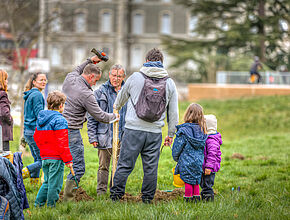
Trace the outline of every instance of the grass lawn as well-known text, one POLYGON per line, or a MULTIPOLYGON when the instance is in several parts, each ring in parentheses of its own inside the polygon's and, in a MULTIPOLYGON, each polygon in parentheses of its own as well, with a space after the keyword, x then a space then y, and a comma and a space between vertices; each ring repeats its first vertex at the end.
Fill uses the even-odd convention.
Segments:
MULTIPOLYGON (((290 189, 289 177, 290 171, 289 155, 290 151, 290 96, 274 96, 272 97, 244 98, 237 100, 213 101, 200 101, 206 114, 214 113, 218 119, 218 129, 223 138, 221 170, 216 175, 214 189, 217 194, 214 203, 184 203, 182 197, 176 200, 160 202, 155 205, 147 205, 140 203, 122 202, 112 203, 108 195, 100 197, 96 197, 97 173, 98 163, 97 150, 91 147, 88 142, 86 127, 82 130, 85 145, 86 173, 79 184, 91 196, 96 199, 94 201, 75 203, 59 203, 56 208, 34 208, 33 204, 38 190, 30 187, 29 180, 24 180, 30 204, 31 217, 25 210, 25 217, 31 219, 156 219, 290 219, 290 197, 289 193, 290 189), (245 156, 245 160, 231 159, 232 153, 239 153, 245 156), (237 186, 241 188, 240 192, 232 191, 233 186, 236 190, 237 186)), ((171 169, 175 164, 171 157, 171 152, 169 148, 164 148, 159 161, 158 180, 158 190, 173 190, 171 169)), ((139 157, 134 170, 127 181, 126 192, 135 195, 140 193, 143 175, 141 161, 139 157)), ((19 138, 19 128, 14 128, 15 140, 12 144, 12 149, 17 149, 19 138)), ((180 107, 180 121, 189 102, 181 102, 180 107)), ((32 162, 32 157, 26 157, 22 160, 26 166, 32 162)), ((65 177, 70 171, 65 167, 65 177)), ((165 137, 166 127, 163 132, 165 137)))

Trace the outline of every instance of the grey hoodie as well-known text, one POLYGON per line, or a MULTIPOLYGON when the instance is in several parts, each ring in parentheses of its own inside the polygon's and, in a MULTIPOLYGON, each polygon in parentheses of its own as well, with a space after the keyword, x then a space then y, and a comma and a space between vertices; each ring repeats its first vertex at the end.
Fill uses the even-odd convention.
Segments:
MULTIPOLYGON (((165 125, 164 121, 167 111, 168 123, 168 136, 173 138, 178 122, 178 96, 176 88, 174 81, 170 78, 167 79, 166 84, 166 103, 167 105, 166 110, 158 121, 151 123, 138 118, 134 107, 132 103, 136 104, 144 84, 145 79, 140 72, 134 72, 127 80, 125 84, 122 88, 117 97, 115 103, 115 105, 118 110, 128 101, 127 110, 125 121, 125 128, 135 130, 139 130, 156 133, 161 133, 161 128, 165 125)), ((168 75, 167 71, 163 68, 153 67, 143 67, 139 70, 149 77, 163 78, 168 75)))
POLYGON ((83 124, 86 120, 86 111, 97 121, 104 123, 108 123, 115 119, 115 115, 104 112, 99 106, 96 100, 91 87, 88 83, 85 78, 81 76, 83 70, 87 64, 92 63, 89 59, 79 66, 72 72, 67 75, 64 81, 62 89, 64 93, 67 97, 63 114, 68 123, 68 128, 73 129, 81 129, 83 126, 83 124))

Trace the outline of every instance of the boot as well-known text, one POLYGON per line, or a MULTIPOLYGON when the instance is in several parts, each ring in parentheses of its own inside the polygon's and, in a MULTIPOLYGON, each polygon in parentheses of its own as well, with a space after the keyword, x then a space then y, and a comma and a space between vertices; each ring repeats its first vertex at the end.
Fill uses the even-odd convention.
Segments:
POLYGON ((22 178, 25 179, 30 177, 30 173, 27 167, 26 167, 22 169, 22 178))
POLYGON ((33 187, 37 188, 39 185, 39 178, 30 178, 30 183, 33 187))
POLYGON ((183 198, 184 202, 189 203, 187 202, 192 202, 192 198, 194 197, 189 197, 183 196, 183 198))
POLYGON ((63 201, 72 201, 74 198, 73 188, 75 187, 75 181, 73 180, 68 180, 67 178, 66 183, 66 185, 64 189, 64 196, 63 201))
POLYGON ((198 195, 197 197, 195 194, 192 198, 192 201, 195 203, 200 202, 200 196, 198 195))
POLYGON ((214 195, 210 194, 206 194, 202 195, 202 200, 206 202, 213 202, 214 200, 214 195))

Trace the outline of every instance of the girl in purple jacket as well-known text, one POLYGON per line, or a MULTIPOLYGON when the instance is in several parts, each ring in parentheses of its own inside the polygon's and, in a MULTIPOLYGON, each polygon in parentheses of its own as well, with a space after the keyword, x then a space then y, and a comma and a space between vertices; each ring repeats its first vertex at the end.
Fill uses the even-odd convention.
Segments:
POLYGON ((203 172, 200 185, 202 189, 201 195, 202 199, 202 200, 209 201, 213 201, 214 199, 214 192, 212 188, 214 184, 215 173, 219 171, 220 167, 221 158, 221 154, 220 145, 222 145, 222 141, 221 134, 217 132, 217 120, 215 115, 205 115, 206 124, 207 130, 208 135, 209 135, 205 145, 204 153, 203 172))

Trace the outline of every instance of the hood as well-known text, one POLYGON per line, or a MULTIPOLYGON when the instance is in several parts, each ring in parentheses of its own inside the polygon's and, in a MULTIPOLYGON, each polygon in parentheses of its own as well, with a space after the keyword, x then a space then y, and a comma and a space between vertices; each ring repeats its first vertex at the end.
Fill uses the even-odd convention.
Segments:
POLYGON ((155 62, 149 61, 151 62, 144 63, 142 68, 139 70, 149 77, 159 78, 163 78, 167 76, 168 76, 168 74, 166 70, 164 68, 161 62, 159 61, 155 62))
POLYGON ((41 92, 36 88, 32 88, 32 89, 25 92, 24 93, 24 97, 23 95, 24 100, 27 100, 29 96, 33 93, 39 91, 37 92, 41 92))
POLYGON ((216 134, 211 134, 208 136, 208 140, 212 140, 211 139, 216 141, 221 145, 222 145, 222 141, 221 134, 217 132, 216 134))
POLYGON ((56 111, 50 110, 43 110, 39 112, 37 120, 37 126, 43 127, 49 123, 53 118, 58 116, 62 114, 56 111))
POLYGON ((206 115, 204 116, 206 123, 207 129, 207 133, 210 134, 216 134, 217 132, 217 121, 216 116, 211 114, 212 115, 206 115))
POLYGON ((177 130, 177 133, 175 134, 184 134, 186 138, 190 143, 192 146, 201 147, 203 148, 205 144, 206 138, 207 140, 207 135, 202 132, 200 126, 196 123, 183 123, 185 124, 178 125, 176 126, 177 130))

